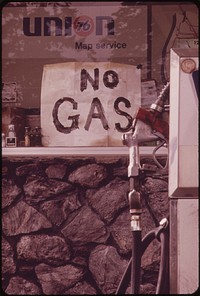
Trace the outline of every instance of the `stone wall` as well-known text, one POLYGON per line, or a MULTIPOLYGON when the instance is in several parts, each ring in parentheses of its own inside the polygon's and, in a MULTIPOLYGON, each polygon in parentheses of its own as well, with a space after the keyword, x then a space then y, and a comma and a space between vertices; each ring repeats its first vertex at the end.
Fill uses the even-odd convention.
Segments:
MULTIPOLYGON (((49 157, 41 158, 9 158, 3 158, 2 177, 2 287, 7 294, 30 295, 47 295, 114 294, 131 256, 131 243, 130 216, 127 195, 129 188, 127 173, 128 157, 67 157, 53 158, 49 157)), ((158 170, 154 172, 145 172, 141 174, 142 209, 142 237, 164 217, 168 216, 168 194, 167 171, 162 172, 158 170)), ((159 243, 155 240, 148 248, 142 258, 141 277, 141 293, 154 294, 159 267, 160 253, 159 243)), ((142 159, 142 163, 152 163, 152 159, 142 159)), ((128 287, 127 294, 131 293, 128 287)))

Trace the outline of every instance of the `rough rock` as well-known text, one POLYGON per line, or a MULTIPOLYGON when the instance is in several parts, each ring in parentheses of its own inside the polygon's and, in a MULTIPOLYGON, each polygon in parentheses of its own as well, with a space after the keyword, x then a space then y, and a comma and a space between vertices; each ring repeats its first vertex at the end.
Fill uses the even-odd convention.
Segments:
MULTIPOLYGON (((155 285, 149 283, 147 284, 141 284, 140 287, 140 292, 139 290, 140 295, 145 295, 154 294, 155 296, 156 289, 155 285)), ((131 293, 131 289, 130 285, 127 289, 125 294, 129 294, 129 295, 133 293, 131 293)))
POLYGON ((51 295, 61 295, 65 294, 65 292, 75 284, 81 280, 82 280, 84 273, 83 269, 81 268, 74 267, 73 265, 68 265, 57 267, 52 267, 46 264, 40 264, 35 267, 35 271, 38 278, 42 287, 44 294, 51 295))
POLYGON ((71 191, 72 189, 72 185, 66 182, 64 182, 52 179, 48 179, 40 177, 32 179, 28 177, 27 181, 24 185, 25 199, 28 203, 32 205, 45 200, 48 198, 67 192, 71 191))
POLYGON ((89 259, 89 268, 99 288, 102 292, 104 294, 112 294, 116 292, 118 286, 122 276, 127 266, 128 261, 121 258, 114 247, 112 246, 108 246, 100 245, 96 247, 95 247, 93 251, 91 253, 89 259))
POLYGON ((144 294, 142 295, 149 294, 154 294, 155 296, 156 290, 156 286, 150 283, 146 284, 140 285, 140 294, 144 294))
POLYGON ((42 293, 41 289, 38 286, 31 282, 19 276, 18 276, 11 278, 8 286, 5 291, 7 294, 16 295, 41 295, 42 293))
POLYGON ((47 173, 48 178, 50 178, 61 179, 61 181, 64 177, 66 173, 67 169, 65 165, 63 164, 56 164, 48 166, 46 170, 45 171, 46 175, 47 173))
POLYGON ((63 198, 49 201, 45 202, 41 205, 41 209, 47 218, 54 224, 58 226, 60 226, 70 214, 76 210, 81 207, 81 205, 78 199, 78 197, 77 193, 71 193, 71 194, 63 198))
POLYGON ((1 263, 2 267, 2 273, 5 274, 5 273, 14 274, 16 270, 16 266, 13 257, 14 257, 14 253, 12 248, 11 246, 6 239, 2 238, 2 259, 1 263))
POLYGON ((8 167, 3 165, 2 168, 2 172, 1 172, 3 177, 7 175, 8 171, 8 167))
POLYGON ((118 250, 120 254, 127 254, 131 252, 132 246, 132 234, 130 225, 131 217, 131 216, 128 210, 126 211, 125 211, 117 217, 117 218, 109 228, 114 239, 118 246, 118 250))
POLYGON ((117 167, 113 169, 113 176, 126 177, 128 178, 128 172, 127 167, 117 167))
POLYGON ((12 204, 13 201, 21 194, 22 190, 11 180, 2 179, 2 207, 3 209, 8 206, 12 204))
POLYGON ((97 293, 96 289, 86 282, 85 281, 83 282, 79 282, 72 288, 66 291, 65 295, 96 295, 97 293))
POLYGON ((16 175, 19 176, 33 175, 37 175, 42 172, 41 171, 41 170, 38 164, 36 163, 32 164, 28 164, 22 165, 16 168, 16 175))
POLYGON ((166 191, 167 193, 168 189, 168 183, 166 181, 158 179, 150 178, 152 177, 147 177, 145 181, 145 184, 144 184, 146 192, 150 194, 151 193, 161 192, 166 191))
POLYGON ((58 236, 38 235, 31 235, 27 236, 22 236, 20 240, 17 245, 17 254, 19 259, 23 259, 23 260, 32 262, 34 260, 37 262, 45 262, 48 264, 57 265, 55 266, 61 265, 67 262, 70 258, 70 250, 64 239, 58 236))
POLYGON ((91 190, 87 190, 86 195, 88 201, 91 207, 100 215, 103 220, 109 223, 110 222, 115 218, 117 213, 124 208, 128 206, 128 201, 127 194, 129 189, 129 185, 127 181, 120 180, 119 178, 116 178, 108 184, 106 186, 102 187, 97 191, 91 190))
POLYGON ((159 223, 163 218, 168 218, 169 214, 169 199, 168 192, 158 192, 154 194, 150 194, 148 197, 148 204, 151 209, 152 213, 159 223), (159 210, 162 209, 162 211, 159 210))
POLYGON ((101 243, 105 243, 109 235, 106 228, 104 224, 92 210, 86 206, 84 206, 79 210, 78 209, 77 214, 73 220, 62 229, 62 232, 66 238, 70 239, 75 245, 82 245, 91 242, 101 243))
POLYGON ((28 205, 24 202, 20 200, 15 207, 11 208, 7 212, 2 215, 2 229, 5 234, 9 236, 28 233, 44 229, 51 228, 52 225, 45 217, 32 207, 28 205))
POLYGON ((84 187, 95 188, 99 185, 101 181, 107 178, 107 171, 105 167, 101 165, 93 164, 87 164, 89 165, 82 166, 77 169, 70 174, 68 180, 73 183, 79 184, 84 187))

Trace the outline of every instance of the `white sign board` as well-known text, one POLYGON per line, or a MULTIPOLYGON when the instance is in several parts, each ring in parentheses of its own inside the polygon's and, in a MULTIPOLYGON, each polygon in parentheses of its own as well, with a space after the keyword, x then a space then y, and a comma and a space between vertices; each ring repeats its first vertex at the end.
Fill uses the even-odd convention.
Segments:
POLYGON ((141 104, 141 70, 136 66, 105 62, 94 63, 78 62, 70 62, 68 63, 62 63, 45 65, 43 72, 41 94, 41 113, 42 143, 45 146, 122 146, 122 133, 126 132, 130 130, 135 112, 141 104))

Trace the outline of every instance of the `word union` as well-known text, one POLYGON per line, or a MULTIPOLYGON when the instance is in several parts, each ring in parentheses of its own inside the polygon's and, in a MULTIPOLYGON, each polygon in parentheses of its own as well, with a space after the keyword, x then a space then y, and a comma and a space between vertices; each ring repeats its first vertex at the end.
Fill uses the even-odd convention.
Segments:
MULTIPOLYGON (((36 17, 32 18, 28 17, 24 17, 23 20, 23 32, 25 36, 72 36, 73 32, 73 18, 71 17, 66 17, 62 19, 58 17, 36 17)), ((95 31, 96 35, 104 35, 104 32, 105 24, 106 22, 107 34, 108 35, 114 35, 115 23, 113 18, 109 16, 96 16, 95 21, 95 31)))

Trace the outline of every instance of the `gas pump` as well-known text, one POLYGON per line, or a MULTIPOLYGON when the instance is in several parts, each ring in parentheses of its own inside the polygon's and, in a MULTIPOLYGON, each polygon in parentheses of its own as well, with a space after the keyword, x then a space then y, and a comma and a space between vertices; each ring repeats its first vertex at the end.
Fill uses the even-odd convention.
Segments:
POLYGON ((170 130, 169 135, 169 186, 170 208, 170 294, 190 294, 196 291, 198 287, 199 252, 198 248, 199 244, 198 215, 198 126, 198 91, 199 87, 198 50, 191 48, 185 49, 171 49, 170 56, 170 117, 169 126, 170 130))
POLYGON ((198 85, 199 81, 198 74, 198 54, 197 49, 171 49, 170 72, 170 117, 169 124, 163 118, 163 113, 167 108, 169 112, 169 105, 165 105, 165 101, 169 88, 169 83, 167 83, 155 103, 151 105, 150 110, 139 108, 134 118, 132 131, 123 135, 123 143, 129 147, 129 157, 128 176, 130 181, 129 202, 131 218, 132 242, 132 258, 131 258, 116 292, 116 294, 124 294, 130 281, 131 283, 131 294, 139 294, 141 258, 145 250, 153 239, 158 239, 161 243, 161 259, 156 294, 190 294, 196 291, 198 287, 198 175, 198 85), (140 171, 143 169, 140 164, 139 145, 159 139, 160 144, 153 150, 153 157, 158 167, 164 170, 168 163, 169 169, 169 187, 170 209, 170 219, 165 218, 160 221, 160 225, 151 231, 142 239, 141 236, 141 216, 140 191, 140 171), (167 146, 169 153, 169 159, 163 168, 156 158, 154 153, 162 146, 167 146))

